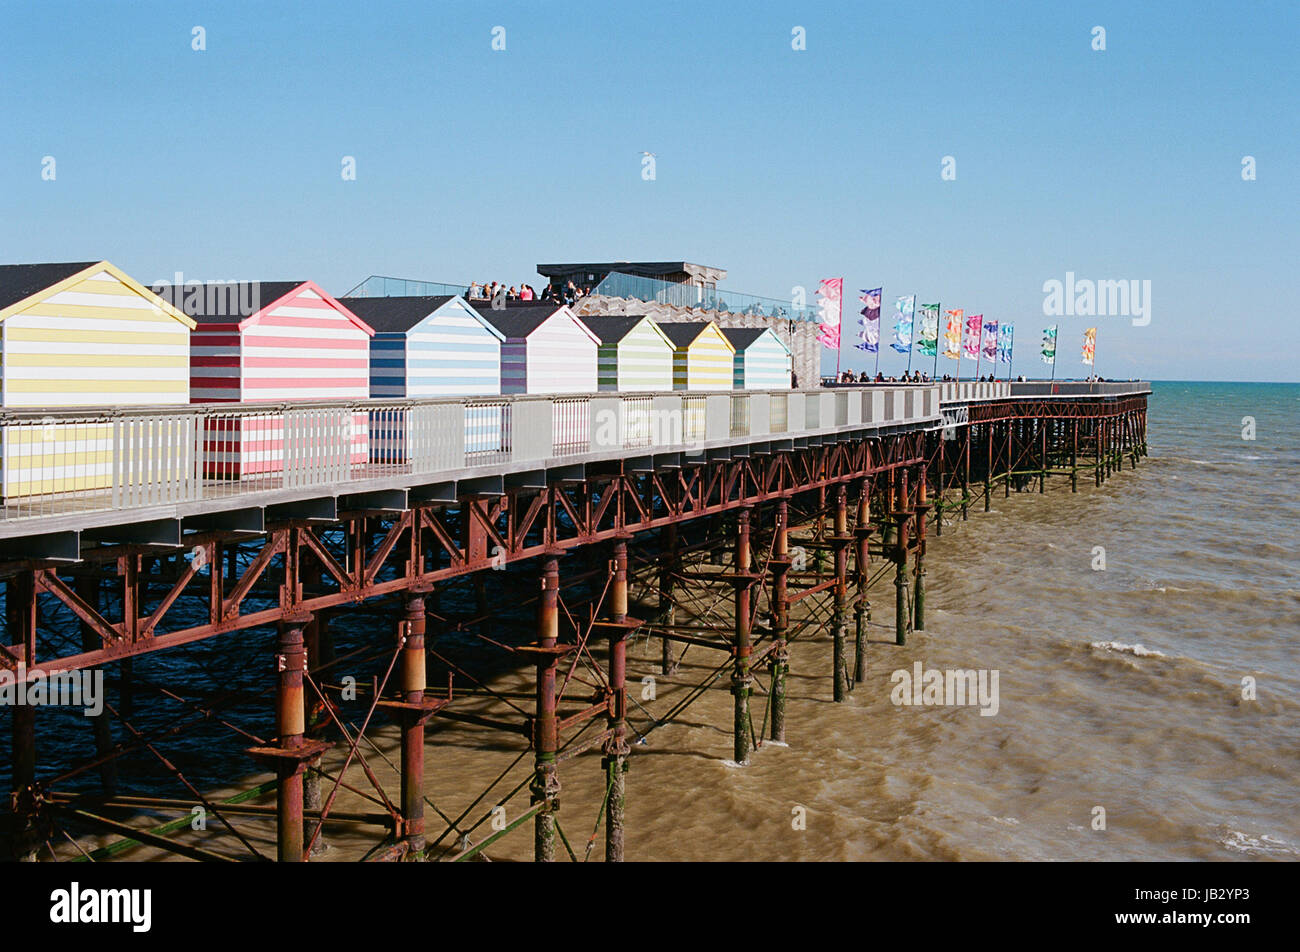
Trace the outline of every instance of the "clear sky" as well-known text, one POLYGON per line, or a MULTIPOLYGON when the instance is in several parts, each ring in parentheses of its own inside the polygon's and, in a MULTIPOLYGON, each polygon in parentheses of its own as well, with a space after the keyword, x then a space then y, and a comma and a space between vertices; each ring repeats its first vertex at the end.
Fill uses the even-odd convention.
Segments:
MULTIPOLYGON (((1077 348, 1083 327, 1099 326, 1097 373, 1163 379, 1300 380, 1300 120, 1300 6, 1294 2, 1206 3, 608 3, 82 2, 0 3, 0 106, 6 142, 0 153, 0 263, 108 258, 139 279, 311 279, 340 294, 371 273, 453 282, 534 282, 538 261, 684 259, 729 269, 728 288, 779 297, 824 277, 844 276, 848 322, 858 288, 883 285, 886 307, 904 293, 1017 324, 1016 372, 1033 373, 1048 279, 1150 280, 1151 323, 1138 328, 1126 317, 1061 317, 1060 376, 1083 375, 1077 348), (642 179, 641 151, 656 153, 655 180, 642 179), (1257 179, 1242 180, 1242 157, 1254 156, 1257 179), (355 157, 356 181, 342 178, 343 156, 355 157), (956 180, 941 179, 943 157, 955 158, 956 180), (805 28, 806 50, 792 50, 793 27, 805 28), (206 50, 193 51, 193 27, 205 28, 206 50), (492 50, 495 26, 505 27, 505 51, 492 50), (1093 27, 1104 26, 1106 50, 1094 51, 1093 27), (55 180, 43 179, 45 156, 54 157, 55 180)), ((880 368, 896 373, 906 359, 887 351, 880 368)), ((846 365, 867 362, 846 337, 846 365)))

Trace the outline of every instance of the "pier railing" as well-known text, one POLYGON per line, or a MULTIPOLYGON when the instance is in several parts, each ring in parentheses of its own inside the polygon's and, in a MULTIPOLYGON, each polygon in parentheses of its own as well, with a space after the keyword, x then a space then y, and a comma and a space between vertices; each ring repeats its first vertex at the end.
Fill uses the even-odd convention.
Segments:
POLYGON ((1017 397, 1046 397, 1115 396, 1132 395, 1151 392, 1151 387, 1149 381, 1018 381, 1011 383, 1011 395, 1017 397))
POLYGON ((174 507, 200 512, 207 501, 254 494, 323 489, 342 494, 362 484, 369 490, 379 483, 421 485, 478 473, 505 472, 653 452, 702 453, 711 447, 770 438, 785 441, 848 429, 938 423, 940 395, 936 385, 853 390, 627 393, 406 400, 394 399, 0 411, 1 535, 18 535, 14 524, 41 517, 174 507))

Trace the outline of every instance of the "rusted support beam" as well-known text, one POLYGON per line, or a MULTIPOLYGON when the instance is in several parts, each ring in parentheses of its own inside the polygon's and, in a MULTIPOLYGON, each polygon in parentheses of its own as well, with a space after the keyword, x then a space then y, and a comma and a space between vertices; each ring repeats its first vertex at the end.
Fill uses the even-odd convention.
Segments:
MULTIPOLYGON (((675 603, 672 596, 676 573, 680 570, 680 555, 678 543, 678 526, 674 523, 665 527, 665 540, 659 575, 658 623, 671 626, 675 621, 675 603)), ((661 673, 666 676, 672 675, 676 669, 676 659, 670 639, 664 637, 661 641, 661 673)))
POLYGON ((867 678, 867 656, 868 628, 870 621, 870 606, 867 589, 869 578, 869 540, 872 529, 870 522, 870 482, 864 478, 861 483, 858 500, 856 526, 855 576, 856 594, 854 609, 855 627, 855 651, 854 684, 861 683, 867 678))
POLYGON ((772 614, 773 644, 768 660, 771 677, 770 706, 770 737, 774 742, 785 743, 786 703, 787 685, 789 670, 789 653, 787 639, 789 624, 789 605, 787 599, 787 579, 791 565, 789 559, 788 525, 789 517, 787 499, 781 498, 775 504, 773 549, 769 566, 772 576, 771 610, 772 614))
POLYGON ((751 729, 749 709, 749 697, 752 691, 752 675, 750 670, 751 640, 751 585, 753 580, 749 573, 751 562, 750 533, 750 509, 746 506, 738 511, 735 541, 736 556, 734 637, 735 641, 735 655, 731 685, 734 702, 733 733, 733 760, 739 766, 749 765, 751 750, 751 729))
POLYGON ((848 534, 847 511, 847 486, 841 482, 835 489, 834 529, 833 542, 835 583, 833 589, 832 623, 833 661, 833 697, 836 702, 846 701, 849 690, 848 669, 846 651, 847 567, 848 548, 853 538, 848 534))
POLYGON ((404 597, 404 617, 399 626, 399 641, 401 645, 401 699, 408 708, 401 712, 401 799, 405 842, 409 848, 405 858, 422 861, 426 843, 424 812, 424 750, 426 713, 418 709, 424 705, 426 682, 426 655, 425 650, 426 616, 425 596, 432 586, 415 586, 404 597))
POLYGON ((280 749, 290 754, 277 760, 277 859, 282 862, 299 862, 303 860, 304 816, 303 791, 303 760, 291 755, 303 747, 305 728, 303 681, 306 658, 303 630, 311 617, 303 613, 281 622, 277 655, 277 731, 280 749))
POLYGON ((917 487, 915 530, 916 534, 915 578, 914 610, 913 625, 916 630, 925 630, 925 582, 926 514, 930 508, 924 470, 923 469, 917 487))
POLYGON ((900 646, 906 644, 906 635, 910 626, 909 601, 908 559, 910 514, 908 507, 907 474, 905 470, 901 475, 893 516, 895 525, 896 541, 894 552, 896 567, 895 585, 896 589, 896 615, 895 622, 896 644, 900 646))
POLYGON ((556 705, 556 676, 558 665, 557 645, 559 626, 558 602, 559 580, 558 559, 552 554, 543 559, 541 570, 541 596, 538 603, 538 631, 536 681, 536 712, 533 741, 535 753, 534 777, 530 786, 531 803, 540 807, 534 818, 534 857, 537 862, 553 862, 555 857, 555 813, 559 810, 558 796, 560 789, 556 763, 558 740, 556 705))
POLYGON ((609 620, 614 623, 608 627, 609 645, 609 687, 612 695, 609 716, 609 736, 604 745, 602 765, 605 771, 607 787, 605 856, 607 862, 622 862, 624 858, 624 835, 627 759, 630 749, 627 740, 626 709, 626 628, 622 627, 628 620, 628 560, 626 540, 619 538, 613 544, 612 575, 610 597, 609 620))

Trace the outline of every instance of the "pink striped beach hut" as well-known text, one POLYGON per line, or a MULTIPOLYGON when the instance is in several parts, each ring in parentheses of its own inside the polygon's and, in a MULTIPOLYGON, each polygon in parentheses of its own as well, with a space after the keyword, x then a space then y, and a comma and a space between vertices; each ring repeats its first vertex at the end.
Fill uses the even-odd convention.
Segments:
MULTIPOLYGON (((192 403, 333 400, 366 399, 369 395, 369 353, 372 328, 311 280, 174 286, 155 286, 154 290, 197 323, 192 335, 190 396, 192 403)), ((210 478, 239 478, 284 472, 286 456, 322 464, 364 464, 368 457, 368 414, 322 408, 210 419, 205 436, 206 475, 210 478)))

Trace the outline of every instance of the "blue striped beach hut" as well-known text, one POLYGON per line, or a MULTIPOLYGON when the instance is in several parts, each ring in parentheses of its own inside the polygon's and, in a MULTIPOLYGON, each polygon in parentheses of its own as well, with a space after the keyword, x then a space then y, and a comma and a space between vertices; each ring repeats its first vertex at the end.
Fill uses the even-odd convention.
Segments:
MULTIPOLYGON (((459 295, 345 298, 341 302, 376 330, 370 346, 370 397, 375 398, 411 398, 493 396, 501 394, 501 347, 504 337, 459 295)), ((381 409, 369 414, 373 462, 404 464, 411 461, 411 443, 427 410, 381 409)), ((477 405, 465 413, 465 450, 472 454, 498 451, 505 441, 505 412, 500 404, 477 405)))
POLYGON ((673 365, 674 345, 651 317, 643 315, 621 316, 587 316, 582 319, 601 341, 598 350, 598 386, 600 391, 671 391, 673 383, 673 365))
POLYGON ((488 322, 459 295, 410 297, 362 297, 341 299, 341 303, 376 330, 370 342, 370 396, 375 398, 495 395, 501 392, 500 356, 504 335, 488 322))
POLYGON ((785 343, 769 328, 723 328, 722 332, 735 349, 733 386, 737 390, 778 390, 791 388, 792 355, 785 343))

